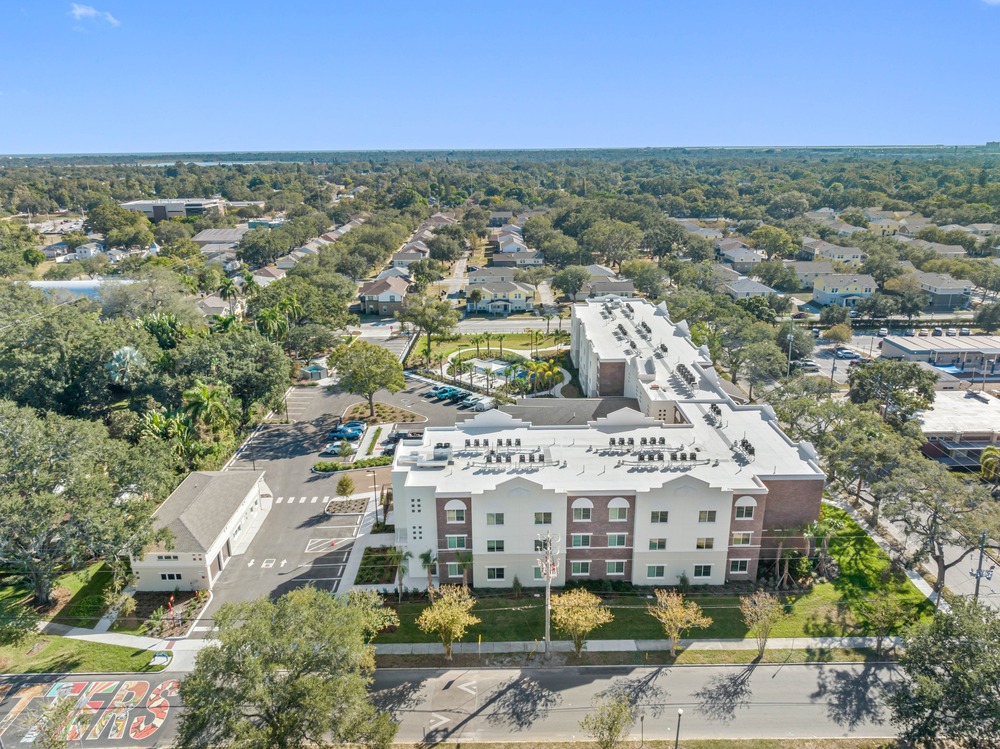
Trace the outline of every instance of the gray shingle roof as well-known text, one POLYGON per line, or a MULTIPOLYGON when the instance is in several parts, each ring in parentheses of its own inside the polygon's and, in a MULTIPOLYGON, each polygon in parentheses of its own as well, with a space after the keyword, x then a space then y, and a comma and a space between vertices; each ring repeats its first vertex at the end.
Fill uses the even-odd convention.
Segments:
POLYGON ((156 529, 167 528, 173 533, 175 550, 187 553, 203 553, 209 551, 242 502, 258 483, 263 481, 264 472, 232 471, 200 471, 191 473, 163 503, 155 513, 154 520, 156 529))

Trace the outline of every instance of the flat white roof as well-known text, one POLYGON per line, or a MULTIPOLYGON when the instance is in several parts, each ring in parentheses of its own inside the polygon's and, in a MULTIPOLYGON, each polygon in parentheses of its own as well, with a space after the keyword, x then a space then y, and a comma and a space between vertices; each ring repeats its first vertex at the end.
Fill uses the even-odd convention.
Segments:
POLYGON ((428 427, 420 440, 400 441, 393 470, 406 472, 405 486, 432 488, 438 496, 471 496, 519 479, 557 493, 598 494, 645 492, 683 478, 693 478, 723 491, 763 493, 765 479, 824 479, 811 446, 791 444, 769 418, 769 409, 720 406, 720 417, 713 415, 709 403, 687 403, 680 406, 691 424, 668 424, 625 408, 582 426, 535 426, 497 410, 486 412, 452 427, 428 427))
POLYGON ((952 336, 897 336, 891 335, 885 338, 886 343, 910 354, 921 354, 942 356, 975 353, 984 353, 989 355, 1000 354, 1000 336, 986 335, 952 336))
POLYGON ((936 391, 932 408, 917 413, 916 417, 920 422, 922 431, 926 434, 945 435, 957 433, 986 433, 990 434, 1000 431, 1000 399, 974 391, 936 391))

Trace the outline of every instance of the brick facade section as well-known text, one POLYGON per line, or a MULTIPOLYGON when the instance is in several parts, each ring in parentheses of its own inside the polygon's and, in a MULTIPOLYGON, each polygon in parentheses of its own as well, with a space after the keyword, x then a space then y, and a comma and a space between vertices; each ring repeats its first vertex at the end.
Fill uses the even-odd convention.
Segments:
POLYGON ((625 362, 600 362, 598 365, 598 381, 599 395, 603 397, 614 396, 622 396, 624 393, 625 371, 625 362))
POLYGON ((591 561, 590 575, 584 576, 577 576, 576 579, 618 579, 628 581, 632 580, 634 541, 635 497, 622 494, 629 504, 627 521, 610 521, 609 516, 609 503, 613 497, 587 497, 593 504, 590 521, 574 521, 572 503, 581 496, 570 496, 567 501, 566 537, 564 544, 566 563, 566 580, 575 579, 571 573, 570 562, 577 561, 591 561), (608 533, 626 533, 626 547, 607 547, 608 533), (572 547, 572 534, 591 533, 591 547, 572 547), (605 561, 625 561, 624 574, 608 576, 605 561))
MULTIPOLYGON (((455 498, 435 498, 435 508, 439 537, 437 541, 437 551, 439 570, 439 580, 441 584, 461 584, 461 579, 449 577, 447 573, 447 564, 457 562, 457 552, 447 548, 447 536, 464 534, 466 538, 466 551, 471 553, 473 540, 472 531, 472 515, 473 507, 471 498, 462 498, 458 499, 466 505, 465 523, 448 523, 445 506, 455 498)), ((468 571, 468 586, 473 587, 473 570, 471 566, 468 571)))
POLYGON ((752 519, 736 519, 736 510, 735 501, 740 496, 736 496, 731 510, 730 525, 730 537, 727 541, 728 551, 726 569, 726 581, 755 581, 757 576, 758 564, 760 556, 760 546, 763 534, 765 497, 759 496, 753 497, 757 502, 752 519), (749 559, 747 573, 729 574, 729 561, 734 559, 749 559), (752 532, 751 546, 732 546, 732 534, 739 532, 752 532))
MULTIPOLYGON (((761 566, 767 567, 774 559, 780 539, 780 530, 788 531, 798 529, 797 533, 790 534, 784 544, 784 549, 795 548, 804 553, 809 549, 802 537, 801 530, 819 517, 824 483, 823 479, 810 480, 801 479, 797 480, 785 480, 763 481, 769 492, 764 502, 763 525, 763 536, 760 553, 761 566)), ((758 496, 758 508, 761 500, 758 496)))

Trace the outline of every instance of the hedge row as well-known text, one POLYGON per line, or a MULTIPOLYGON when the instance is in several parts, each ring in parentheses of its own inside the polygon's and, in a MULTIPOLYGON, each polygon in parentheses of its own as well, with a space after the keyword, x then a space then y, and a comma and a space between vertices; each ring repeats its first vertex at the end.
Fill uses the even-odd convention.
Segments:
POLYGON ((344 471, 367 468, 390 465, 393 459, 391 456, 380 456, 372 458, 357 460, 353 462, 343 463, 331 461, 321 461, 316 463, 313 467, 313 471, 322 473, 344 471))

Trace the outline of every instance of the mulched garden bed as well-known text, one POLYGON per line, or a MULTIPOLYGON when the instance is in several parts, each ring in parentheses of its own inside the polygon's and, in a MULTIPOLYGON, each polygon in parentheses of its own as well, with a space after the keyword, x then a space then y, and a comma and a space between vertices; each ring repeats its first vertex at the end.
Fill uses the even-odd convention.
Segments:
POLYGON ((165 592, 135 592, 136 608, 130 617, 119 617, 119 623, 122 629, 129 630, 141 629, 146 635, 162 637, 170 637, 183 635, 208 601, 208 591, 177 591, 173 593, 165 592), (173 595, 172 613, 169 604, 173 595))
POLYGON ((348 408, 343 417, 344 421, 360 420, 370 424, 395 423, 413 423, 425 421, 425 417, 400 407, 380 402, 375 402, 375 417, 369 417, 369 407, 366 401, 352 405, 348 408))
POLYGON ((364 513, 369 501, 368 499, 349 499, 345 500, 333 500, 329 501, 326 507, 327 514, 349 514, 354 515, 364 513))
POLYGON ((396 565, 390 561, 388 554, 392 547, 367 547, 364 551, 355 582, 355 584, 367 584, 390 585, 395 584, 396 565))

